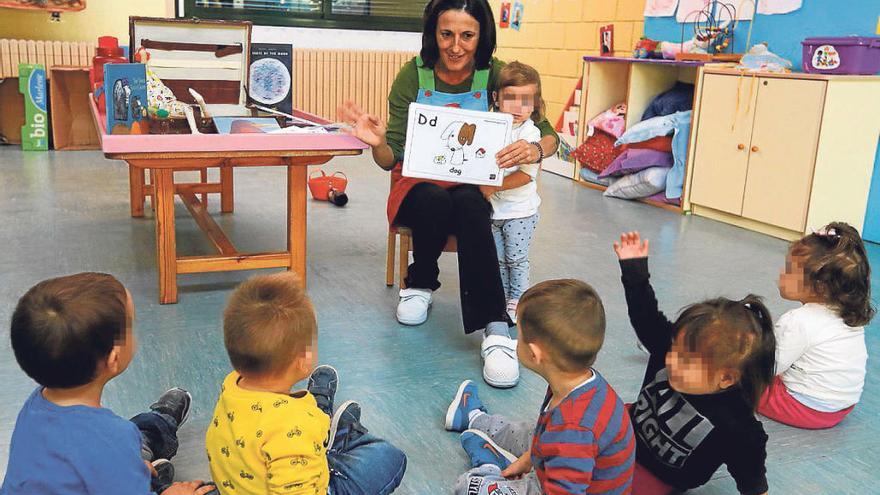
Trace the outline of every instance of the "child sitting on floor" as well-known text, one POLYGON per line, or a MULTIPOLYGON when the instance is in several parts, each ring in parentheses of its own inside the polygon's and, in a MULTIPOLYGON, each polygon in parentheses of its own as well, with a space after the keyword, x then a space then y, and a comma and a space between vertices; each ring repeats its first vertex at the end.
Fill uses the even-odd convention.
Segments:
POLYGON ((634 460, 633 430, 623 403, 603 377, 591 367, 603 343, 605 328, 605 314, 601 300, 592 287, 578 280, 553 280, 540 283, 525 292, 518 306, 519 343, 517 351, 521 363, 547 380, 548 390, 536 426, 527 422, 512 422, 499 415, 489 415, 477 394, 477 387, 469 379, 462 383, 446 414, 446 430, 462 432, 461 443, 471 460, 471 470, 461 476, 455 486, 455 493, 461 495, 492 495, 512 493, 523 495, 630 494, 634 460))
POLYGON ((230 299, 224 314, 224 341, 234 370, 224 380, 213 418, 206 435, 206 445, 212 476, 223 495, 316 494, 338 494, 359 493, 381 495, 390 493, 399 485, 406 467, 406 457, 400 450, 366 432, 360 422, 361 408, 355 401, 348 401, 332 412, 338 381, 336 370, 329 366, 312 367, 317 357, 317 321, 312 305, 294 273, 283 272, 250 279, 237 288, 230 299), (308 376, 308 391, 290 392, 291 387, 308 376))
MULTIPOLYGON (((539 217, 538 210, 541 200, 537 191, 537 178, 540 168, 540 163, 504 168, 504 178, 501 187, 480 186, 492 206, 492 230, 495 241, 502 282, 507 302, 507 311, 513 322, 516 323, 516 310, 519 299, 529 286, 529 251, 532 238, 539 217)), ((503 67, 498 75, 498 89, 494 96, 498 111, 511 114, 513 118, 512 142, 523 140, 539 147, 536 143, 540 141, 541 133, 534 123, 542 121, 544 105, 541 95, 541 83, 539 74, 534 68, 514 60, 503 67)), ((543 158, 543 149, 539 154, 543 158)))
POLYGON ((12 316, 10 334, 12 346, 17 361, 26 374, 39 384, 22 407, 13 432, 6 476, 0 492, 5 495, 129 494, 144 495, 155 491, 165 495, 207 494, 214 488, 198 481, 171 484, 173 468, 168 461, 177 451, 176 430, 187 418, 192 398, 186 391, 176 388, 167 391, 145 412, 127 421, 101 405, 102 392, 107 383, 125 371, 136 351, 133 331, 134 307, 130 294, 120 282, 109 274, 82 273, 42 281, 33 287, 20 299, 12 316), (163 476, 150 478, 158 470, 163 476))
POLYGON ((695 488, 706 483, 722 464, 726 465, 742 495, 759 495, 768 491, 765 465, 767 436, 754 413, 759 399, 773 377, 775 341, 770 313, 757 296, 748 296, 740 301, 718 298, 687 306, 674 323, 661 312, 649 280, 648 263, 649 244, 636 232, 623 234, 613 247, 619 259, 631 325, 650 355, 638 400, 628 408, 636 436, 636 467, 633 480, 633 493, 640 495, 663 495, 695 488))
POLYGON ((851 412, 860 398, 865 382, 867 354, 864 331, 874 314, 870 298, 870 269, 864 245, 857 230, 845 223, 834 222, 818 232, 806 236, 792 244, 786 257, 785 268, 779 278, 779 294, 786 299, 801 302, 802 306, 787 312, 776 322, 777 356, 776 378, 761 399, 757 412, 769 418, 795 427, 814 429, 834 427, 851 412))

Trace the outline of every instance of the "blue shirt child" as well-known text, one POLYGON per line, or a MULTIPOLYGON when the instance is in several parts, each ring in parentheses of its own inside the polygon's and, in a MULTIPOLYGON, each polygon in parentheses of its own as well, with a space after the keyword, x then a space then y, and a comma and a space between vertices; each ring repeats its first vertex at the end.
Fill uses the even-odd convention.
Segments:
POLYGON ((84 406, 58 406, 45 399, 40 386, 30 395, 19 413, 11 441, 9 460, 0 495, 106 495, 110 494, 145 495, 150 493, 150 473, 141 457, 141 434, 134 424, 116 415, 109 409, 84 406))

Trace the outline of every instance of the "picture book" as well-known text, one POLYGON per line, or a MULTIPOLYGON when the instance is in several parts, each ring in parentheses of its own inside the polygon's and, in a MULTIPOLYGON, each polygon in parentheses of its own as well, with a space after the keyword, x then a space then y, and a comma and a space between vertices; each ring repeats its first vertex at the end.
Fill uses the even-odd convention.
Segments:
POLYGON ((272 117, 216 117, 213 119, 219 134, 267 133, 280 130, 281 128, 276 119, 272 117))
POLYGON ((141 133, 141 121, 146 121, 148 101, 147 96, 146 71, 144 64, 132 63, 128 64, 104 64, 104 88, 106 103, 107 134, 126 134, 141 133))
POLYGON ((285 44, 251 43, 250 71, 248 89, 248 96, 251 101, 286 113, 292 113, 292 45, 285 44))

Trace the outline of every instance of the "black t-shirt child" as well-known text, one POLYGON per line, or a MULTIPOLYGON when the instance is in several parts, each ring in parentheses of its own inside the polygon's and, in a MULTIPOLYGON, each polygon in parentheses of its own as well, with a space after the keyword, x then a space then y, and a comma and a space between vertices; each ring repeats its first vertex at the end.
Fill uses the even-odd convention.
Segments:
POLYGON ((637 462, 663 481, 681 490, 691 489, 705 484, 719 467, 724 463, 736 483, 739 492, 744 495, 757 495, 768 491, 765 464, 767 435, 736 386, 720 393, 705 395, 690 395, 677 392, 670 387, 665 359, 673 340, 673 325, 659 309, 654 292, 650 284, 647 257, 620 261, 630 321, 640 340, 649 351, 650 357, 638 399, 629 409, 635 433, 637 462))

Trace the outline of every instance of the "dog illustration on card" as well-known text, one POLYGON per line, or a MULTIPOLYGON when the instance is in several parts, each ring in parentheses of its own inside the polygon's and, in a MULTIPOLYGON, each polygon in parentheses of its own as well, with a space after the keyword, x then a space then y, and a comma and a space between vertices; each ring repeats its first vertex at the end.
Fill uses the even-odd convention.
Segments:
POLYGON ((435 158, 435 162, 439 162, 441 156, 447 159, 444 164, 449 163, 455 166, 460 166, 467 160, 466 156, 470 155, 470 149, 473 144, 476 131, 476 124, 471 124, 459 121, 454 121, 448 125, 441 135, 440 139, 444 141, 448 150, 445 154, 435 158))

